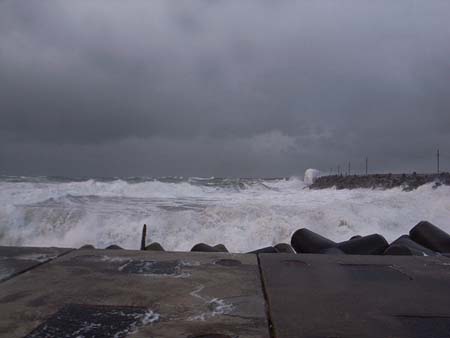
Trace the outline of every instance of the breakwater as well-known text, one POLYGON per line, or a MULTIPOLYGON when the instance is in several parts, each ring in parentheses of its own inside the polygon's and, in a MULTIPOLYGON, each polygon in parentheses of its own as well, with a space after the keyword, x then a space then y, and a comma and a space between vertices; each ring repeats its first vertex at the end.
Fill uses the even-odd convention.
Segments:
POLYGON ((447 173, 433 174, 419 174, 415 173, 409 174, 384 174, 362 175, 331 175, 318 177, 310 186, 311 189, 323 189, 335 187, 337 189, 350 189, 363 188, 372 189, 376 188, 387 189, 399 187, 406 191, 410 191, 416 189, 421 186, 430 183, 434 183, 435 188, 441 185, 450 185, 450 173, 446 172, 447 173))
MULTIPOLYGON (((450 235, 440 228, 426 221, 423 221, 412 227, 408 234, 404 234, 390 243, 380 234, 372 234, 364 236, 358 235, 353 236, 346 241, 340 242, 335 242, 312 231, 306 228, 302 228, 295 231, 291 238, 290 244, 286 243, 279 243, 275 245, 256 249, 246 254, 275 253, 320 254, 343 255, 392 255, 429 256, 450 255, 450 235)), ((215 244, 197 243, 191 248, 190 252, 229 253, 227 248, 223 243, 215 244)), ((144 251, 165 251, 163 245, 157 242, 146 244, 147 226, 144 225, 142 233, 140 249, 144 251)), ((119 246, 114 244, 104 248, 111 250, 118 250, 123 249, 119 246)), ((79 249, 95 249, 93 245, 86 244, 79 249)))
MULTIPOLYGON (((149 250, 111 250, 84 248, 80 250, 63 248, 0 247, 0 338, 92 337, 223 338, 357 337, 362 338, 394 337, 403 338, 447 338, 450 326, 448 296, 450 291, 449 258, 435 250, 447 250, 449 235, 428 223, 420 223, 410 231, 411 240, 420 242, 435 254, 427 257, 363 254, 367 249, 374 253, 386 245, 380 236, 370 236, 355 238, 343 243, 336 243, 305 229, 300 229, 292 236, 292 246, 302 253, 269 253, 237 254, 221 252, 165 252, 149 250), (322 254, 304 253, 311 250, 322 254)), ((198 245, 196 249, 211 249, 204 245, 198 245)), ((216 244, 215 250, 224 249, 216 244)))

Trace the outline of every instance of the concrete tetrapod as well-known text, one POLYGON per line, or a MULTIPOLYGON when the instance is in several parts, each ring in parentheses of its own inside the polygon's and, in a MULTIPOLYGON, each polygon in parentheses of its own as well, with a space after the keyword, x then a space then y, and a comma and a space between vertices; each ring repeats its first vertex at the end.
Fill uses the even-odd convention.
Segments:
POLYGON ((384 251, 384 255, 399 255, 420 256, 435 256, 437 253, 419 244, 414 241, 407 235, 403 235, 390 244, 390 246, 384 251))
POLYGON ((378 234, 374 234, 366 236, 356 239, 343 242, 337 244, 337 248, 348 254, 367 255, 378 255, 382 254, 389 245, 385 238, 378 234))
POLYGON ((423 221, 418 223, 415 227, 410 230, 410 235, 411 239, 420 244, 434 251, 445 253, 450 253, 450 235, 444 231, 432 224, 426 221, 423 221))
POLYGON ((334 247, 338 244, 320 235, 305 228, 303 228, 298 230, 292 235, 291 240, 291 244, 294 249, 297 253, 319 253, 323 250, 334 247))

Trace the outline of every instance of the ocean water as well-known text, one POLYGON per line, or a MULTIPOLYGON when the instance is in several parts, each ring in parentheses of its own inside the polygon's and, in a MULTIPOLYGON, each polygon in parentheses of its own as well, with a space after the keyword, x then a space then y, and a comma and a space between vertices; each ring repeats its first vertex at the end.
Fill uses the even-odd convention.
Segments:
POLYGON ((146 223, 148 227, 148 242, 159 241, 166 250, 187 251, 196 243, 203 242, 213 245, 223 243, 232 252, 244 252, 281 242, 289 242, 291 234, 298 228, 305 227, 337 241, 345 240, 356 234, 382 233, 389 241, 406 232, 420 220, 427 220, 450 232, 450 186, 442 186, 436 189, 430 183, 410 192, 405 192, 400 189, 380 190, 359 189, 351 190, 309 190, 301 178, 270 179, 178 178, 174 177, 154 179, 141 177, 122 179, 81 179, 42 177, 11 177, 1 176, 0 181, 0 245, 12 245, 78 247, 88 243, 100 248, 116 244, 128 249, 139 249, 142 225, 146 223))

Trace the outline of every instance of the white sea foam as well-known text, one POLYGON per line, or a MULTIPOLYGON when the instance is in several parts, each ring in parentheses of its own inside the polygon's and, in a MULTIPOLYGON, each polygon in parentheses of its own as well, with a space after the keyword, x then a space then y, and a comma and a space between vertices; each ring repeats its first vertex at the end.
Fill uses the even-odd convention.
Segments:
POLYGON ((234 308, 232 304, 225 301, 225 300, 217 298, 209 298, 205 296, 201 296, 200 293, 204 290, 205 286, 200 284, 199 287, 191 292, 190 293, 191 296, 200 300, 203 301, 207 308, 207 311, 189 317, 188 320, 191 321, 196 321, 198 320, 203 321, 209 318, 221 315, 230 313, 234 308))
POLYGON ((281 242, 288 242, 292 232, 301 227, 307 227, 338 242, 356 234, 382 233, 389 241, 406 232, 420 220, 427 220, 450 232, 450 187, 444 185, 434 190, 431 183, 411 192, 405 192, 400 189, 380 190, 357 189, 353 190, 309 190, 298 177, 287 180, 219 181, 213 178, 207 180, 192 179, 171 183, 156 180, 133 183, 124 180, 106 181, 89 180, 81 182, 54 182, 48 181, 0 182, 0 245, 61 246, 78 247, 89 242, 99 248, 114 244, 131 249, 139 248, 141 230, 144 223, 148 224, 148 241, 158 241, 168 250, 188 250, 197 242, 212 244, 224 243, 231 252, 243 252, 281 242))

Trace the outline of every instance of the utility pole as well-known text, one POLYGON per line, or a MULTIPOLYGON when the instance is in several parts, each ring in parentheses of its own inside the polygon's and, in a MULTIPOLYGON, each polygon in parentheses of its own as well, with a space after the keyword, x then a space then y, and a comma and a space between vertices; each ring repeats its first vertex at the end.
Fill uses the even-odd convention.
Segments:
POLYGON ((350 176, 351 172, 351 164, 349 160, 348 165, 348 176, 350 176))
POLYGON ((365 174, 367 177, 368 173, 368 157, 366 157, 365 160, 365 174))
POLYGON ((341 169, 339 164, 337 168, 338 174, 339 176, 341 173, 341 169))
POLYGON ((439 175, 440 171, 440 153, 438 148, 437 153, 437 172, 439 175))

